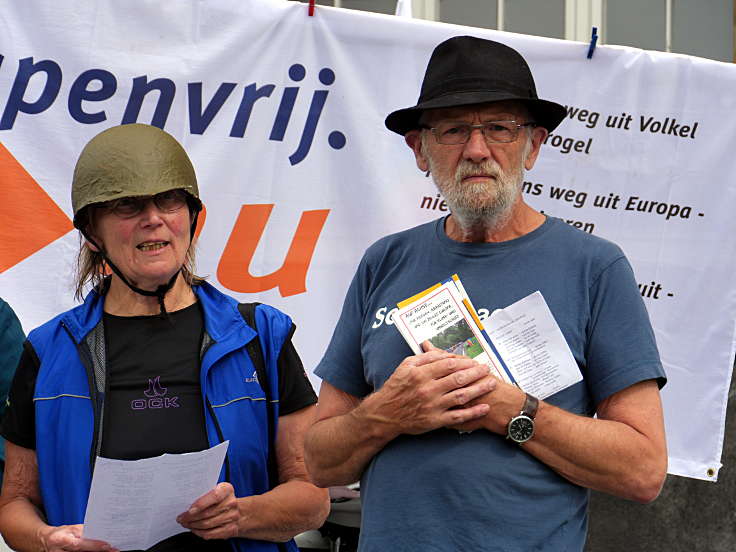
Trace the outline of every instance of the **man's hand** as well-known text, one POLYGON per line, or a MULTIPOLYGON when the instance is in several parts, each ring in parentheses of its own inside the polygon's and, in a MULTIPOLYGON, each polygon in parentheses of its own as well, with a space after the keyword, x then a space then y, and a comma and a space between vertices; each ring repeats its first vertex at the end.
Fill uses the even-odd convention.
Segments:
POLYGON ((238 504, 234 494, 233 486, 227 482, 219 484, 213 489, 195 501, 188 510, 177 517, 177 522, 197 535, 204 539, 226 539, 238 536, 238 521, 239 517, 238 504))
POLYGON ((117 552, 117 550, 104 541, 86 539, 82 537, 83 525, 77 524, 78 525, 46 526, 40 530, 38 536, 44 551, 49 552, 94 551, 107 552, 117 552))
POLYGON ((525 401, 525 394, 519 387, 502 381, 490 374, 485 377, 495 380, 494 389, 472 401, 468 406, 483 404, 488 405, 488 413, 484 417, 473 420, 466 423, 452 426, 452 429, 469 432, 478 429, 484 429, 502 435, 506 435, 508 423, 512 418, 520 413, 525 401))
POLYGON ((436 349, 404 359, 381 389, 366 399, 358 409, 370 421, 391 427, 392 438, 401 434, 418 434, 442 427, 460 424, 485 416, 489 410, 488 404, 481 402, 470 402, 493 391, 498 381, 488 377, 488 367, 471 359, 436 349))
MULTIPOLYGON (((488 405, 488 410, 485 416, 472 419, 464 423, 450 425, 450 428, 465 432, 469 432, 479 429, 485 429, 500 434, 505 435, 507 431, 507 425, 511 418, 519 414, 523 406, 525 399, 524 392, 518 387, 505 382, 488 373, 488 367, 484 365, 485 371, 485 379, 490 381, 491 390, 462 406, 471 407, 482 405, 488 405)), ((442 351, 426 340, 421 347, 426 351, 442 351)), ((456 358, 461 359, 466 357, 458 355, 452 355, 456 358)))
POLYGON ((322 383, 317 412, 318 420, 307 433, 305 453, 311 475, 316 484, 323 487, 349 484, 358 480, 372 458, 389 442, 402 434, 421 434, 435 429, 461 424, 486 416, 490 407, 486 404, 466 404, 494 390, 497 381, 487 377, 489 368, 470 359, 435 349, 404 359, 380 390, 363 399, 350 395, 326 382, 322 383))

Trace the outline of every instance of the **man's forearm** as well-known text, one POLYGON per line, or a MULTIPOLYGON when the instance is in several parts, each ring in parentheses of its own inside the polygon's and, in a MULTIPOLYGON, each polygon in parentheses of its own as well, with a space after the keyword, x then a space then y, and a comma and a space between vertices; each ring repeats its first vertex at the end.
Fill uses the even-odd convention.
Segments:
POLYGON ((401 434, 419 434, 449 425, 460 424, 484 417, 489 411, 489 406, 483 403, 470 406, 466 404, 495 389, 495 380, 487 377, 488 367, 468 358, 457 357, 439 349, 405 358, 380 389, 362 400, 323 382, 318 407, 318 422, 314 424, 307 435, 305 452, 307 465, 312 479, 320 486, 348 485, 358 480, 370 461, 388 443, 401 434))
POLYGON ((372 397, 368 397, 365 401, 348 413, 319 421, 311 428, 306 437, 305 450, 306 462, 313 481, 319 486, 324 487, 350 484, 358 481, 369 462, 385 445, 399 434, 391 428, 389 422, 374 418, 369 414, 372 397))
MULTIPOLYGON (((649 502, 657 497, 666 476, 667 456, 662 411, 657 384, 653 379, 630 386, 598 404, 598 419, 577 415, 541 401, 535 420, 535 433, 531 440, 522 445, 523 449, 575 484, 641 502, 649 502)), ((522 391, 507 384, 500 384, 497 390, 482 398, 491 408, 489 413, 481 422, 459 427, 467 430, 481 427, 498 434, 506 435, 508 421, 518 413, 524 400, 522 391)))
POLYGON ((523 445, 524 449, 567 479, 578 485, 644 503, 650 502, 658 496, 665 478, 667 466, 666 447, 663 440, 644 434, 623 421, 588 418, 571 414, 548 404, 543 404, 537 416, 537 432, 532 440, 523 445))
POLYGON ((239 537, 277 542, 284 542, 298 534, 321 526, 329 512, 329 501, 326 490, 317 488, 307 481, 292 480, 279 485, 267 493, 237 499, 240 519, 238 523, 239 537))

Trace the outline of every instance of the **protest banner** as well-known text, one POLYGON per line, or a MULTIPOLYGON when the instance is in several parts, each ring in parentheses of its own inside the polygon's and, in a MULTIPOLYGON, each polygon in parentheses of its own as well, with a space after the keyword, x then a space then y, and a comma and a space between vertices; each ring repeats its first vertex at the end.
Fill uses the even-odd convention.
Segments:
MULTIPOLYGON (((79 238, 71 223, 70 185, 74 163, 86 141, 109 126, 137 121, 163 127, 181 141, 195 163, 206 213, 198 248, 198 272, 221 289, 242 299, 267 302, 291 314, 299 328, 294 339, 310 375, 331 336, 347 286, 363 250, 378 237, 447 214, 447 207, 430 181, 419 172, 402 138, 386 130, 382 121, 391 110, 414 104, 429 55, 435 45, 452 35, 469 34, 499 40, 519 50, 530 63, 541 96, 567 106, 569 116, 546 141, 536 168, 526 175, 523 192, 529 204, 574 226, 619 243, 631 261, 652 320, 669 381, 663 392, 671 473, 709 480, 718 478, 728 389, 734 357, 736 275, 736 186, 731 178, 736 160, 729 149, 736 125, 728 115, 736 102, 728 92, 736 81, 736 68, 727 63, 621 47, 599 46, 592 60, 587 58, 587 44, 323 7, 309 18, 304 4, 263 0, 160 3, 149 0, 130 0, 123 5, 109 0, 60 6, 37 1, 9 3, 3 10, 0 78, 0 288, 27 331, 74 304, 72 277, 79 238)), ((395 304, 368 315, 376 326, 392 323, 395 304)), ((476 305, 481 317, 497 306, 476 305)))

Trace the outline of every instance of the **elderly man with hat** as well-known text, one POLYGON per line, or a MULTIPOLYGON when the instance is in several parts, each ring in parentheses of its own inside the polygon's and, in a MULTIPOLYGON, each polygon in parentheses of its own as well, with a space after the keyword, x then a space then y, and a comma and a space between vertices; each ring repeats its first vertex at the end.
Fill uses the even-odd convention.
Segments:
POLYGON ((627 259, 617 245, 580 231, 527 205, 521 193, 524 171, 532 169, 545 138, 566 116, 563 106, 539 99, 529 67, 518 52, 497 42, 470 37, 455 37, 440 44, 431 55, 417 105, 388 115, 385 126, 405 137, 420 170, 430 173, 452 212, 449 216, 381 239, 367 250, 352 281, 333 338, 316 372, 323 379, 316 421, 306 439, 307 466, 314 480, 322 486, 345 484, 361 479, 363 510, 360 551, 409 550, 582 551, 586 537, 589 488, 646 503, 658 496, 666 474, 667 456, 659 389, 666 381, 648 317, 627 259), (419 292, 457 272, 476 307, 494 311, 539 290, 549 306, 583 375, 583 380, 541 401, 489 375, 487 368, 470 359, 431 348, 413 357, 396 328, 376 322, 375 313, 419 292))

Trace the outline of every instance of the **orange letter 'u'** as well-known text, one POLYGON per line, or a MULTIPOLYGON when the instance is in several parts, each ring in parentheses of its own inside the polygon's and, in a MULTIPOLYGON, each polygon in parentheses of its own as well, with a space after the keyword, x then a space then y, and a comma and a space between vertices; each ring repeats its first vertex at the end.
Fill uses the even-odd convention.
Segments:
POLYGON ((217 276, 221 284, 231 290, 243 293, 252 293, 272 289, 278 286, 281 296, 285 297, 306 292, 306 275, 320 234, 330 209, 307 211, 303 212, 282 267, 268 275, 254 276, 250 273, 250 264, 273 208, 274 204, 260 204, 258 205, 243 205, 227 243, 218 267, 217 276))

